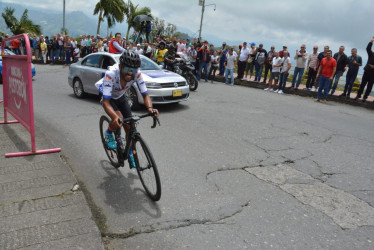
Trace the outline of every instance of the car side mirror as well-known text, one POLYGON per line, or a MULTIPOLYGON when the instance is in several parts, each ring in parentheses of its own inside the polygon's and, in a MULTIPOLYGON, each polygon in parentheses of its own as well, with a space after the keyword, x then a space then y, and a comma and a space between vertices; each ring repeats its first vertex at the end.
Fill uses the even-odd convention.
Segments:
POLYGON ((160 68, 163 69, 164 69, 164 66, 163 65, 159 65, 160 68))

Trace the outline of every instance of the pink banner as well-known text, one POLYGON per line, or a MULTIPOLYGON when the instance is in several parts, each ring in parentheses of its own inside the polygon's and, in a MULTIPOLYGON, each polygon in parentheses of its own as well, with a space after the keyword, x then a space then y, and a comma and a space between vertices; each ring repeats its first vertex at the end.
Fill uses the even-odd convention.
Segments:
POLYGON ((3 39, 2 48, 2 63, 3 85, 4 109, 4 122, 0 122, 0 124, 8 124, 20 122, 30 133, 31 137, 31 151, 27 152, 7 153, 6 157, 24 156, 29 155, 61 152, 60 148, 41 150, 36 151, 35 140, 35 131, 34 122, 33 101, 32 79, 31 64, 31 52, 29 39, 26 34, 23 34, 3 39), (26 55, 7 55, 5 48, 5 42, 10 40, 18 44, 23 40, 26 48, 26 55), (8 111, 17 121, 8 121, 7 116, 8 111))
POLYGON ((33 119, 32 109, 33 107, 32 90, 31 57, 30 56, 12 55, 2 55, 3 67, 3 73, 4 95, 4 100, 6 100, 6 110, 15 118, 22 123, 25 128, 30 132, 33 126, 33 119))

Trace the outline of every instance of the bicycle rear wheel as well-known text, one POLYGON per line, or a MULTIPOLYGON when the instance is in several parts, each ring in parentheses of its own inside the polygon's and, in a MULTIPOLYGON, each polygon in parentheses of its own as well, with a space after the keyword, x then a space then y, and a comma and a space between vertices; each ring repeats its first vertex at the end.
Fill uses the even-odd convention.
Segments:
POLYGON ((107 156, 111 163, 115 168, 119 168, 120 166, 120 164, 118 160, 117 150, 113 150, 108 147, 105 138, 105 132, 108 128, 110 121, 108 117, 103 115, 104 116, 101 116, 99 125, 100 129, 100 134, 102 143, 107 156))
POLYGON ((158 201, 161 196, 161 184, 156 164, 149 148, 145 142, 138 134, 133 141, 132 150, 133 148, 133 153, 137 171, 140 178, 142 184, 149 197, 154 201, 158 201))

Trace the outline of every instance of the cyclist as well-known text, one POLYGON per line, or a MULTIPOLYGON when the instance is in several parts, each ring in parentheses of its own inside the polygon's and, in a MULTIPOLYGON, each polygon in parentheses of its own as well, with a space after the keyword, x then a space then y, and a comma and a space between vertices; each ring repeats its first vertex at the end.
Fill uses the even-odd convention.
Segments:
MULTIPOLYGON (((139 70, 141 63, 139 55, 133 52, 124 51, 120 57, 120 63, 109 67, 105 74, 106 75, 95 84, 102 96, 102 105, 105 111, 110 117, 112 121, 111 121, 107 130, 106 129, 105 137, 108 147, 113 150, 117 148, 117 144, 112 133, 121 127, 118 121, 118 118, 126 118, 131 117, 131 110, 125 93, 135 82, 142 95, 147 111, 152 114, 155 113, 158 118, 159 114, 158 109, 153 109, 152 101, 148 93, 146 85, 139 70)), ((124 128, 127 136, 130 129, 128 125, 124 124, 124 128)))

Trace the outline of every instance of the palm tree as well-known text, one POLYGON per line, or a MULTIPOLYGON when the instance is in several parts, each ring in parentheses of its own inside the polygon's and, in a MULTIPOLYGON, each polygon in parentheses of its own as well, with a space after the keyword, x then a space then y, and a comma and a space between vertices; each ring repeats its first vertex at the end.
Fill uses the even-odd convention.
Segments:
POLYGON ((127 7, 124 13, 127 18, 127 22, 128 26, 126 37, 126 41, 128 41, 128 39, 129 33, 131 28, 139 29, 140 27, 140 22, 134 22, 133 20, 136 16, 141 15, 146 15, 150 17, 152 17, 151 13, 151 9, 149 7, 145 7, 138 9, 138 5, 134 5, 130 0, 128 0, 127 7))
POLYGON ((2 14, 2 16, 7 26, 11 32, 15 35, 26 33, 34 34, 36 35, 40 35, 41 33, 41 26, 39 25, 34 24, 28 17, 28 11, 26 8, 19 21, 14 15, 14 13, 15 9, 8 7, 7 6, 2 14))
POLYGON ((124 1, 122 0, 99 0, 99 1, 96 5, 94 11, 94 15, 99 14, 99 17, 97 30, 97 34, 100 34, 100 30, 101 22, 103 22, 105 17, 106 18, 109 29, 110 28, 115 25, 116 22, 123 22, 124 17, 124 13, 126 9, 126 5, 124 1))

